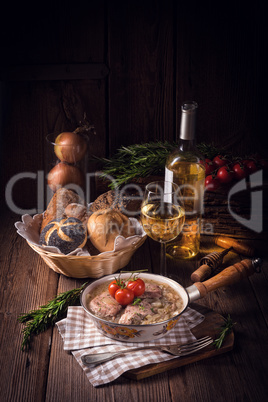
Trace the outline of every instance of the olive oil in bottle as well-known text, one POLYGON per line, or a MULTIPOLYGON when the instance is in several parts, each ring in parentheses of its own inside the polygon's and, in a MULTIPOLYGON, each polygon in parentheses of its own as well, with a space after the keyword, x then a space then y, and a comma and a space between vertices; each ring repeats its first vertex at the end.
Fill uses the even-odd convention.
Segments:
POLYGON ((169 155, 166 162, 165 173, 165 180, 173 182, 179 185, 181 191, 185 212, 185 222, 181 233, 175 240, 167 244, 167 254, 175 258, 182 259, 189 259, 198 254, 200 247, 201 220, 203 208, 203 203, 205 176, 205 171, 204 158, 195 147, 195 127, 197 103, 192 101, 182 103, 181 112, 180 137, 178 147, 169 155))

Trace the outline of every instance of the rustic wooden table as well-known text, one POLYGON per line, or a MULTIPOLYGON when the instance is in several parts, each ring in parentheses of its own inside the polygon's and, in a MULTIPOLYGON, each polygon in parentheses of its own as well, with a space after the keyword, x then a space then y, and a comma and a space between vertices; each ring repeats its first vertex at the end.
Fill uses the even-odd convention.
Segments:
MULTIPOLYGON (((268 347, 268 299, 267 284, 268 264, 266 254, 267 242, 260 240, 253 242, 264 259, 262 272, 233 285, 219 289, 196 303, 209 308, 225 317, 230 314, 234 322, 234 346, 232 350, 213 357, 162 372, 143 379, 137 380, 122 376, 112 383, 94 388, 88 381, 85 375, 73 356, 63 351, 63 343, 56 326, 33 339, 31 351, 21 352, 22 326, 17 320, 18 315, 42 305, 59 293, 82 285, 86 280, 68 278, 53 272, 16 232, 13 224, 20 218, 9 211, 2 211, 1 224, 1 324, 0 401, 6 401, 123 401, 204 401, 267 401, 268 347)), ((156 273, 159 261, 159 244, 147 239, 143 246, 136 252, 126 268, 130 270, 145 268, 156 273)), ((178 273, 182 286, 191 285, 190 275, 198 265, 198 260, 185 263, 174 262, 168 258, 168 270, 178 273)), ((244 258, 234 253, 229 253, 223 264, 227 266, 244 258)), ((212 249, 208 238, 202 238, 202 250, 203 254, 212 249)))

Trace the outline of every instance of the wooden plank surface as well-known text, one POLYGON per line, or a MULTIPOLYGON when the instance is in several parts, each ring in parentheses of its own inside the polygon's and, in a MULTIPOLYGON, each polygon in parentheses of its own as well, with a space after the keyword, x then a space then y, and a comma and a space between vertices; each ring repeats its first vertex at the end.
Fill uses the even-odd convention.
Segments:
POLYGON ((109 123, 109 132, 110 140, 109 147, 110 155, 116 151, 120 146, 160 139, 172 140, 174 136, 174 107, 173 103, 174 91, 173 56, 174 46, 172 13, 173 9, 173 2, 169 0, 164 1, 158 0, 153 4, 139 0, 134 3, 119 1, 109 3, 108 11, 109 21, 109 64, 112 72, 109 83, 109 102, 110 106, 109 123))
MULTIPOLYGON (((267 309, 268 302, 267 285, 267 259, 265 259, 262 272, 232 286, 220 289, 195 303, 194 307, 203 306, 225 317, 229 314, 236 323, 234 327, 235 342, 233 348, 230 352, 169 370, 138 381, 122 376, 113 383, 97 388, 92 387, 71 355, 63 351, 63 343, 57 329, 49 330, 33 339, 32 348, 29 352, 21 352, 20 347, 22 339, 21 326, 17 321, 17 316, 46 302, 57 294, 81 285, 86 280, 77 280, 59 275, 52 271, 17 234, 13 225, 19 217, 7 211, 2 215, 1 238, 1 321, 0 336, 1 342, 0 365, 0 387, 1 397, 3 401, 26 400, 48 400, 87 401, 89 397, 97 401, 119 401, 123 396, 147 402, 148 395, 157 401, 175 401, 180 398, 186 401, 198 400, 202 401, 223 400, 229 397, 230 401, 247 399, 252 401, 265 400, 266 392, 266 376, 268 368, 267 324, 268 320, 267 309), (220 378, 221 389, 217 386, 220 378)), ((127 269, 147 268, 152 272, 157 272, 159 261, 159 248, 157 243, 148 240, 134 255, 127 269)), ((190 275, 198 264, 198 260, 182 264, 168 259, 168 269, 178 274, 184 287, 191 285, 190 275)), ((232 252, 225 263, 227 265, 241 258, 232 252)), ((202 242, 203 253, 210 250, 211 242, 202 242)), ((257 246, 264 249, 265 242, 257 246)))
POLYGON ((3 217, 5 230, 1 232, 1 298, 0 302, 1 308, 1 371, 1 400, 5 401, 18 400, 26 395, 29 400, 42 400, 46 390, 46 381, 48 369, 52 331, 48 330, 42 338, 37 338, 33 345, 32 353, 25 353, 21 352, 22 332, 22 327, 16 319, 19 315, 47 302, 57 293, 58 275, 45 268, 38 256, 25 246, 25 241, 17 236, 14 224, 17 219, 15 215, 8 214, 3 217))
MULTIPOLYGON (((197 303, 225 316, 230 313, 235 323, 235 344, 231 352, 154 375, 139 381, 121 377, 113 383, 96 389, 91 386, 72 357, 64 352, 60 336, 56 328, 35 337, 30 352, 21 352, 22 327, 17 321, 17 316, 46 302, 61 291, 72 289, 84 282, 61 276, 52 271, 16 233, 13 224, 21 217, 7 208, 4 191, 8 180, 18 173, 27 171, 35 173, 44 167, 44 138, 48 132, 72 128, 85 112, 96 126, 97 135, 92 137, 90 153, 100 156, 106 156, 124 144, 157 139, 175 139, 180 117, 176 113, 182 100, 189 97, 197 100, 200 105, 197 128, 198 140, 229 146, 235 152, 250 153, 253 148, 263 152, 263 135, 266 129, 266 95, 262 81, 265 74, 265 64, 262 59, 267 37, 264 4, 256 7, 234 4, 230 13, 228 7, 216 5, 208 10, 201 4, 185 3, 182 8, 176 1, 136 2, 132 5, 122 1, 101 2, 81 1, 73 7, 71 3, 53 3, 52 9, 47 5, 35 19, 24 4, 17 5, 15 13, 12 4, 8 5, 1 28, 2 73, 6 73, 10 66, 23 65, 99 63, 107 65, 110 69, 108 79, 95 80, 54 80, 39 82, 1 82, 1 202, 6 207, 1 210, 0 252, 0 314, 1 318, 0 337, 0 399, 6 402, 21 401, 114 401, 131 400, 164 402, 189 401, 265 401, 267 397, 268 350, 267 279, 267 241, 252 239, 264 257, 263 272, 233 286, 220 289, 197 303)), ((159 269, 159 245, 148 240, 133 256, 128 269, 147 267, 156 273, 159 269)), ((36 184, 33 179, 17 182, 13 194, 15 203, 21 208, 36 208, 36 184)), ((227 214, 219 223, 220 208, 227 209, 225 205, 211 203, 208 211, 221 231, 250 239, 240 228, 228 226, 227 214)), ((183 263, 168 259, 169 270, 178 274, 183 286, 191 285, 190 274, 198 265, 198 259, 183 263)), ((230 262, 244 257, 231 254, 230 262)))
MULTIPOLYGON (((264 31, 262 7, 259 3, 258 11, 252 14, 247 6, 242 8, 239 3, 234 4, 231 13, 228 7, 223 6, 219 9, 216 3, 208 8, 197 2, 193 7, 193 3, 185 3, 182 8, 178 2, 174 11, 176 15, 176 41, 177 47, 175 51, 176 63, 176 105, 177 111, 184 99, 194 99, 199 103, 197 133, 197 138, 199 142, 207 141, 208 137, 214 143, 238 154, 250 152, 257 148, 262 154, 261 145, 265 139, 260 130, 263 110, 264 94, 261 88, 259 72, 263 69, 261 48, 267 36, 264 31), (258 91, 263 101, 258 102, 259 107, 250 106, 246 99, 250 96, 252 100, 258 91), (221 100, 225 98, 229 98, 228 104, 221 100), (251 142, 251 151, 247 146, 251 142), (228 113, 228 121, 225 119, 228 113)), ((177 129, 180 123, 180 115, 177 114, 177 129)))
MULTIPOLYGON (((88 160, 92 153, 97 156, 103 156, 105 152, 106 125, 104 117, 106 113, 105 96, 105 84, 98 81, 81 81, 77 82, 71 81, 62 82, 58 81, 52 82, 24 83, 10 84, 9 89, 10 95, 13 99, 13 107, 10 113, 10 121, 6 129, 4 145, 10 152, 3 153, 3 163, 5 167, 2 177, 3 182, 8 183, 10 179, 15 181, 12 190, 12 203, 19 209, 33 209, 38 207, 38 193, 41 187, 45 190, 46 186, 45 178, 48 173, 48 147, 46 136, 53 132, 71 131, 78 127, 85 114, 90 122, 95 125, 96 134, 90 135, 89 141, 88 160), (32 116, 24 127, 24 137, 21 136, 21 121, 28 110, 32 110, 32 116), (44 174, 43 180, 37 181, 38 172, 44 174), (25 91, 29 93, 25 98, 25 91), (44 101, 47 106, 44 108, 44 101)), ((94 172, 96 168, 95 163, 88 163, 88 173, 94 172)), ((45 200, 39 212, 45 210, 45 200)), ((2 186, 2 200, 6 199, 2 186)), ((8 198, 6 202, 10 205, 8 198)))
MULTIPOLYGON (((191 355, 178 358, 165 362, 149 365, 138 369, 127 371, 124 376, 132 379, 139 380, 173 369, 191 364, 198 361, 213 357, 218 357, 216 356, 230 351, 233 349, 234 341, 234 335, 232 330, 226 337, 221 349, 217 349, 211 344, 202 350, 191 355)), ((192 330, 197 339, 207 336, 211 336, 214 340, 218 338, 220 329, 224 323, 224 317, 216 313, 201 306, 193 305, 193 308, 203 314, 205 317, 204 321, 192 330)))
POLYGON ((104 64, 98 63, 94 63, 88 64, 84 63, 82 64, 68 64, 60 65, 62 64, 50 65, 40 65, 16 66, 9 69, 7 79, 10 81, 41 81, 48 80, 46 81, 63 80, 91 80, 102 79, 106 77, 109 72, 108 67, 104 64))

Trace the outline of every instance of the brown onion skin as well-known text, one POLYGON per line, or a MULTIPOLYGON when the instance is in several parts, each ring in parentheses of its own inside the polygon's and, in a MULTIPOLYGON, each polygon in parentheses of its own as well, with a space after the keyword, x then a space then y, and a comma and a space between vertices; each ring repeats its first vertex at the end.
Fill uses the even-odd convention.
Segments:
POLYGON ((58 188, 63 187, 69 184, 74 184, 82 188, 84 187, 84 175, 79 168, 75 166, 69 165, 63 162, 60 162, 53 167, 50 171, 48 175, 47 180, 49 186, 54 193, 58 188))
POLYGON ((54 151, 56 155, 61 161, 73 164, 79 162, 85 155, 87 148, 87 144, 85 139, 80 135, 74 132, 63 132, 56 137, 54 148, 54 151))

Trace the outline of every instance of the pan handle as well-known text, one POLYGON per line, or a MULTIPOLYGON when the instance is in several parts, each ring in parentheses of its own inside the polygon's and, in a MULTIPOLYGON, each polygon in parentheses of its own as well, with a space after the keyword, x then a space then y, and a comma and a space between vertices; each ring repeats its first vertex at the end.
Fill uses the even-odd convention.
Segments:
POLYGON ((218 274, 204 282, 197 282, 192 285, 186 289, 189 296, 190 302, 197 299, 206 296, 210 292, 222 287, 231 285, 241 280, 242 279, 251 275, 255 272, 260 272, 259 268, 261 264, 262 260, 258 258, 256 259, 246 259, 233 265, 228 267, 222 271, 218 274))

